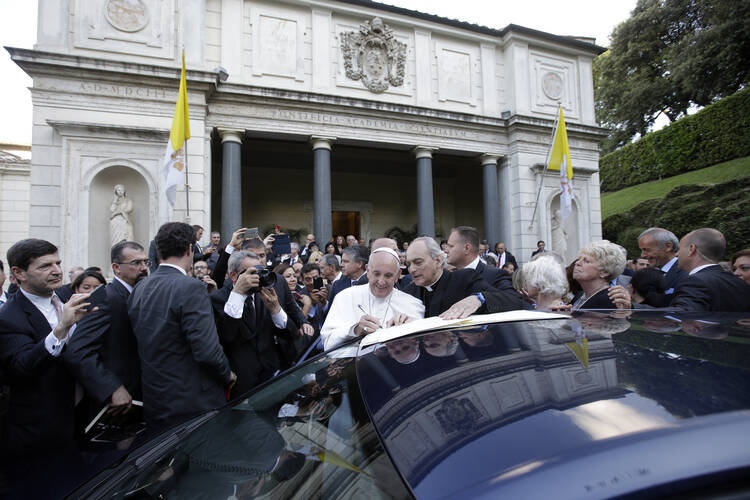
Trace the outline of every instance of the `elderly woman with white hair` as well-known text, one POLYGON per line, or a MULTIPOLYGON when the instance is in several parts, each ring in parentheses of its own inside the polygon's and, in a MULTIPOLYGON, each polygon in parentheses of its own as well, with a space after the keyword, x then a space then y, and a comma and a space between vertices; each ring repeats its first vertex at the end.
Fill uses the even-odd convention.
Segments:
POLYGON ((567 294, 568 286, 565 268, 561 257, 551 251, 538 254, 523 266, 521 270, 524 289, 530 298, 535 301, 537 310, 547 310, 556 309, 565 305, 563 298, 567 294))
MULTIPOLYGON (((609 289, 611 280, 622 274, 626 264, 626 250, 621 246, 605 240, 591 242, 580 250, 573 272, 573 278, 582 286, 582 291, 573 299, 573 309, 614 309, 618 307, 611 297, 609 289)), ((616 287, 618 290, 623 287, 616 287)))

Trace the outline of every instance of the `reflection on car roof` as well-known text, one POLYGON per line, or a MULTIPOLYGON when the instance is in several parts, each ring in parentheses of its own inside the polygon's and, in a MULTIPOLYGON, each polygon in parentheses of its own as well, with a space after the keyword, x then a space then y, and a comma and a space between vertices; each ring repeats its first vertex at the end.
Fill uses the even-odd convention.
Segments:
POLYGON ((569 318, 569 316, 557 313, 535 311, 517 310, 506 312, 473 316, 464 319, 450 320, 444 320, 439 317, 434 317, 417 320, 394 327, 379 330, 365 337, 359 345, 363 348, 413 334, 438 329, 465 327, 497 323, 521 321, 528 321, 569 318))

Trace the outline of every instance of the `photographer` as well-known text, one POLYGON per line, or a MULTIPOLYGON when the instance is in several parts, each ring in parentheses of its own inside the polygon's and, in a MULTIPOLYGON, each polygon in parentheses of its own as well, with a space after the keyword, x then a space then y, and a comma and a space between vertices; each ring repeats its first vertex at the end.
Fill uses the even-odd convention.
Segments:
POLYGON ((237 382, 231 392, 231 398, 238 397, 252 388, 270 378, 283 366, 283 354, 279 349, 277 338, 288 342, 293 340, 295 327, 281 307, 277 296, 272 284, 266 282, 266 286, 261 286, 260 270, 266 270, 257 254, 249 251, 242 250, 233 252, 228 261, 229 276, 234 286, 225 286, 210 295, 220 341, 232 368, 237 374, 237 382))

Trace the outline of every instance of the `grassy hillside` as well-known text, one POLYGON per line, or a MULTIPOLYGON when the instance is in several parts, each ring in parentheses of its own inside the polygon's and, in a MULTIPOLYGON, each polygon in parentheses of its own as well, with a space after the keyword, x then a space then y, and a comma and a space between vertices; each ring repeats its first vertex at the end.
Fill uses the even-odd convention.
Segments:
POLYGON ((625 212, 645 201, 664 197, 667 193, 676 187, 684 185, 704 185, 717 184, 734 180, 741 177, 750 176, 750 156, 722 163, 698 170, 656 181, 652 181, 609 193, 602 193, 602 219, 625 212))

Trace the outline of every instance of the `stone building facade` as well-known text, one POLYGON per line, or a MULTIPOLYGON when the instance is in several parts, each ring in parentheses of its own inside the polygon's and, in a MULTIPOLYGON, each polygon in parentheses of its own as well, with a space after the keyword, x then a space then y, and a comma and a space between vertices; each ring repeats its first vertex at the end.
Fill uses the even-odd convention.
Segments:
POLYGON ((557 173, 542 173, 559 105, 565 113, 574 168, 575 207, 567 222, 568 258, 587 240, 601 238, 597 143, 603 135, 594 118, 592 59, 603 50, 590 40, 558 36, 514 25, 495 30, 364 0, 85 0, 75 1, 39 0, 38 41, 33 50, 10 48, 12 59, 32 77, 33 121, 29 235, 48 238, 61 246, 65 265, 108 265, 108 222, 114 186, 123 183, 133 204, 132 220, 136 238, 145 244, 166 220, 185 220, 226 233, 239 226, 313 230, 321 242, 340 232, 355 232, 363 238, 378 237, 391 227, 408 229, 417 224, 419 233, 445 235, 453 225, 474 224, 490 242, 503 240, 519 260, 526 260, 539 239, 551 240, 551 216, 559 202, 557 173), (163 195, 162 161, 177 95, 180 53, 185 48, 192 138, 188 141, 188 190, 181 188, 173 211, 163 195), (541 185, 538 210, 534 205, 541 185))

